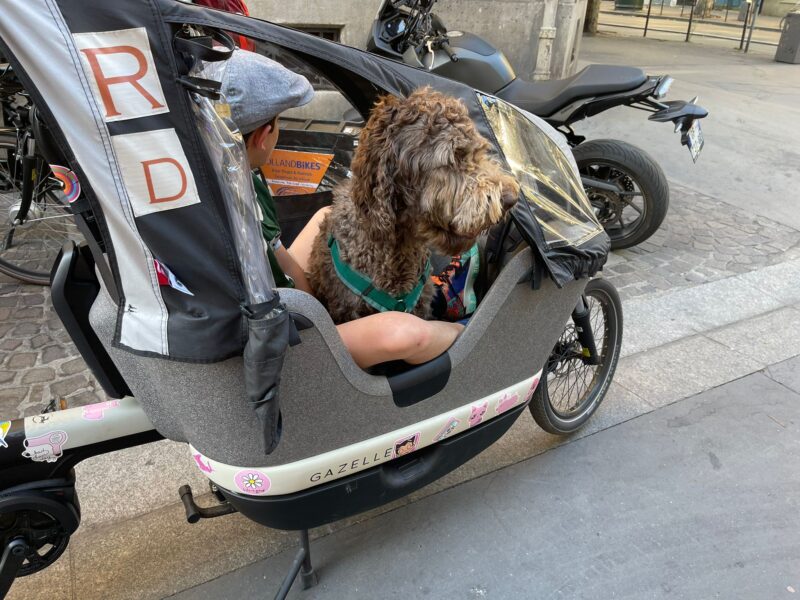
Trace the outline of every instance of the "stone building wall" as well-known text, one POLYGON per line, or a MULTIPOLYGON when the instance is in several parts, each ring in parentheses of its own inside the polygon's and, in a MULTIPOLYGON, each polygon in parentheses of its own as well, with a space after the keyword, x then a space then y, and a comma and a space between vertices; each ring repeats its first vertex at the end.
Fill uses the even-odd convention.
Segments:
MULTIPOLYGON (((587 0, 440 0, 434 9, 449 28, 467 31, 482 36, 506 54, 520 77, 535 79, 559 78, 574 74, 587 0)), ((248 0, 247 4, 252 16, 278 23, 307 26, 341 26, 341 43, 357 47, 364 48, 380 4, 380 0, 308 0, 304 2, 292 2, 285 0, 248 0)))

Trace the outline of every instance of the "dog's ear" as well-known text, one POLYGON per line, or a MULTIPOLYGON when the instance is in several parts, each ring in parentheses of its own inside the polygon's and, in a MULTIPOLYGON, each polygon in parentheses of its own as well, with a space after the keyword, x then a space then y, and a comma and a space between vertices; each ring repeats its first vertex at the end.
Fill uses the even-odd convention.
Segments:
POLYGON ((397 172, 397 160, 396 149, 392 139, 396 125, 395 121, 401 106, 401 101, 390 95, 379 98, 359 138, 359 145, 351 166, 352 173, 351 196, 354 205, 365 216, 365 223, 378 234, 385 237, 393 234, 396 224, 396 212, 401 195, 395 184, 395 179, 397 172))

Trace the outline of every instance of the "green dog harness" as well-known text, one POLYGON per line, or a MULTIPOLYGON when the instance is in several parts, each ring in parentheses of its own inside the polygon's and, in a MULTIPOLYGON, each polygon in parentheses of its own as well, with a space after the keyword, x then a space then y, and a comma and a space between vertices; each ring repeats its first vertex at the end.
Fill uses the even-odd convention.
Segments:
POLYGON ((396 297, 373 285, 371 279, 353 268, 342 260, 337 242, 332 235, 327 238, 335 271, 337 275, 344 285, 354 293, 359 296, 372 307, 381 312, 391 311, 410 312, 414 309, 422 293, 424 286, 430 275, 431 271, 430 258, 426 262, 425 269, 418 282, 412 290, 403 296, 396 297))

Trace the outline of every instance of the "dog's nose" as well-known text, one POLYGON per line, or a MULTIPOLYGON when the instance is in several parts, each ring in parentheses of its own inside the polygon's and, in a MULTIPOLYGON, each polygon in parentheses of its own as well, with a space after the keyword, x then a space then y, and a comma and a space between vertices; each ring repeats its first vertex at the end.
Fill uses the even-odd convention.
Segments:
POLYGON ((504 211, 508 211, 516 204, 518 199, 518 195, 516 192, 508 190, 504 190, 501 197, 502 205, 504 211))

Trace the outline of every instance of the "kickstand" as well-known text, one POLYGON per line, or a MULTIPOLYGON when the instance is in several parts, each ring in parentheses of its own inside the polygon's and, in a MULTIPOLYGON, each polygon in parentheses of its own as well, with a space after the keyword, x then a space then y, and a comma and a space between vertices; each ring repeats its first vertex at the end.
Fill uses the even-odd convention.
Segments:
POLYGON ((19 538, 8 541, 2 552, 2 556, 0 559, 0 599, 4 599, 16 577, 19 569, 24 561, 29 550, 28 544, 22 539, 19 538))
POLYGON ((300 546, 289 570, 282 583, 280 588, 275 596, 275 600, 284 600, 297 577, 298 573, 300 574, 302 587, 304 590, 313 587, 318 583, 318 579, 311 563, 309 535, 307 529, 300 531, 300 546))

